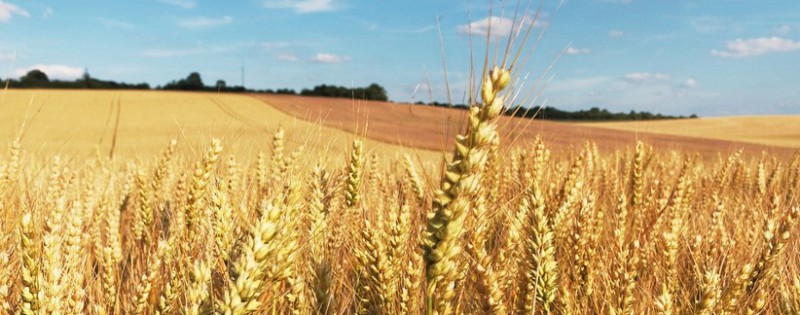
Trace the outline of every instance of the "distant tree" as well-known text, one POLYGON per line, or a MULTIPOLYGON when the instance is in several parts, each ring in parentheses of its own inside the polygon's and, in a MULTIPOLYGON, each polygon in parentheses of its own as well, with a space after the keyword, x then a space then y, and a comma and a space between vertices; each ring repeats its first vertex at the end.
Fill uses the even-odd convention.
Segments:
POLYGON ((81 80, 84 85, 85 88, 91 88, 92 86, 92 79, 88 71, 88 69, 86 69, 83 74, 81 80))
POLYGON ((287 94, 292 95, 297 94, 295 91, 295 90, 287 88, 280 88, 274 91, 275 94, 287 94))
POLYGON ((23 86, 32 87, 42 87, 47 86, 50 81, 48 77, 45 73, 38 69, 34 69, 27 72, 27 74, 20 78, 20 80, 23 86))
POLYGON ((197 72, 193 72, 189 74, 189 76, 185 79, 185 83, 184 86, 185 86, 187 90, 203 90, 205 87, 201 77, 199 73, 197 72))
POLYGON ((201 77, 198 72, 191 72, 186 78, 176 81, 172 81, 163 86, 163 89, 168 90, 186 90, 191 91, 206 90, 201 77))
POLYGON ((219 80, 217 80, 216 85, 215 84, 217 90, 220 91, 224 91, 227 89, 226 85, 226 81, 225 81, 221 79, 219 80))
POLYGON ((388 101, 388 96, 386 90, 381 86, 375 83, 371 83, 365 90, 364 97, 369 100, 373 100, 388 101))

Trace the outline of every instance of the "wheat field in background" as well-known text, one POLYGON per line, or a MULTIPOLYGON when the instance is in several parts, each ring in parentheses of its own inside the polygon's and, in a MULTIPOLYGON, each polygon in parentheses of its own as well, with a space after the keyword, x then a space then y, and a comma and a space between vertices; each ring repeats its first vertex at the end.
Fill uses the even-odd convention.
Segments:
MULTIPOLYGON (((197 154, 215 137, 227 144, 226 153, 245 157, 253 157, 267 148, 273 133, 279 128, 286 130, 286 145, 291 151, 304 146, 305 151, 331 157, 326 160, 337 161, 336 157, 346 153, 348 145, 356 135, 287 115, 245 94, 229 94, 163 91, 65 90, 11 90, 0 91, 0 138, 10 142, 19 138, 20 145, 31 155, 42 157, 60 155, 67 159, 93 158, 98 155, 107 157, 111 155, 127 159, 145 158, 159 154, 172 139, 178 139, 178 151, 197 154)), ((425 159, 440 157, 441 153, 411 148, 365 139, 372 153, 388 158, 409 154, 425 159)), ((310 159, 304 158, 299 160, 303 163, 310 159)))
POLYGON ((800 115, 782 115, 778 116, 739 116, 703 118, 695 120, 649 121, 629 122, 591 123, 581 125, 617 130, 638 131, 670 135, 696 137, 778 146, 796 149, 800 147, 800 115))

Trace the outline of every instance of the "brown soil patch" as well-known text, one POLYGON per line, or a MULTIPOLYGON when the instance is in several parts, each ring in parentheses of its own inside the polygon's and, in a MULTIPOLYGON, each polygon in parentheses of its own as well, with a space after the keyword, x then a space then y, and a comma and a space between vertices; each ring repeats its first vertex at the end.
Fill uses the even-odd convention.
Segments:
MULTIPOLYGON (((464 124, 466 111, 457 109, 394 103, 304 96, 261 94, 249 94, 277 109, 291 115, 350 132, 365 135, 369 138, 395 144, 433 150, 450 150, 453 138, 464 124)), ((574 123, 555 122, 505 117, 500 119, 500 131, 505 148, 521 145, 526 145, 538 135, 542 136, 548 146, 555 150, 564 150, 580 146, 589 141, 597 143, 599 149, 607 152, 631 147, 637 139, 642 140, 658 149, 675 150, 700 154, 706 157, 713 157, 719 154, 728 154, 741 149, 750 154, 759 154, 763 152, 785 156, 791 155, 795 150, 759 144, 732 141, 600 128, 574 123)))

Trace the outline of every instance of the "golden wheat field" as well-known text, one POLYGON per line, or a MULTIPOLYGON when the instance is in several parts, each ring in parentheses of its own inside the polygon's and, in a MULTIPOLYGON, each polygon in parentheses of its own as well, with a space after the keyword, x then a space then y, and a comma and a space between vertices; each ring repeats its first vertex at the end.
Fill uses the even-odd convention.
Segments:
MULTIPOLYGON (((355 135, 293 118, 250 97, 233 94, 143 91, 15 90, 0 91, 0 139, 14 140, 18 138, 28 154, 39 156, 64 155, 64 158, 92 158, 98 155, 108 157, 112 155, 128 158, 158 154, 173 139, 178 141, 180 151, 200 156, 202 149, 213 137, 229 144, 225 153, 243 156, 256 156, 259 152, 267 150, 273 134, 279 127, 285 129, 287 146, 291 152, 302 147, 304 152, 338 156, 343 154, 355 135)), ((367 140, 370 154, 389 157, 401 156, 406 153, 424 158, 439 156, 431 151, 418 150, 367 140)), ((300 161, 314 160, 303 157, 300 161)))
POLYGON ((796 149, 800 147, 800 115, 784 115, 782 116, 744 116, 703 118, 695 120, 683 120, 636 122, 591 123, 582 125, 620 130, 635 131, 673 135, 737 141, 750 143, 765 144, 796 149))

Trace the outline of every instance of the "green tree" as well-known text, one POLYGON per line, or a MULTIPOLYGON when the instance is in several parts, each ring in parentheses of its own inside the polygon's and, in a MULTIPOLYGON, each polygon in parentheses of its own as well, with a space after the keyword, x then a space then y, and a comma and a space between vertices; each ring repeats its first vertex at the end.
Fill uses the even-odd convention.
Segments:
POLYGON ((89 69, 85 70, 81 80, 85 88, 92 88, 92 79, 88 71, 88 70, 89 69))
POLYGON ((172 81, 165 85, 164 85, 163 89, 168 90, 188 90, 190 91, 205 90, 206 88, 199 73, 197 72, 191 72, 186 78, 176 81, 172 81))
POLYGON ((386 90, 381 86, 375 83, 372 83, 366 88, 364 97, 369 100, 373 100, 388 101, 388 96, 386 90))
POLYGON ((47 75, 42 71, 38 69, 34 69, 27 72, 27 74, 20 78, 20 80, 23 86, 34 87, 42 87, 47 86, 50 81, 47 75))
POLYGON ((203 90, 205 87, 201 77, 199 73, 197 72, 193 72, 189 74, 189 75, 185 80, 183 85, 185 90, 203 90))

